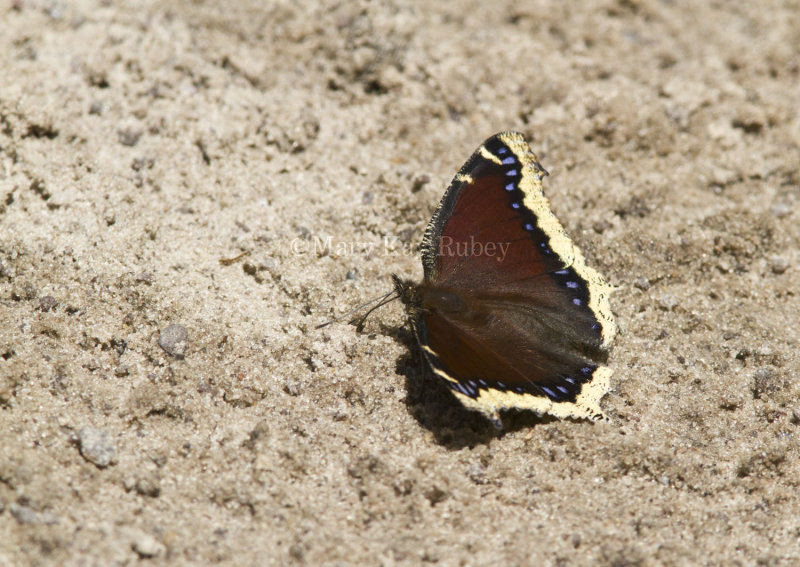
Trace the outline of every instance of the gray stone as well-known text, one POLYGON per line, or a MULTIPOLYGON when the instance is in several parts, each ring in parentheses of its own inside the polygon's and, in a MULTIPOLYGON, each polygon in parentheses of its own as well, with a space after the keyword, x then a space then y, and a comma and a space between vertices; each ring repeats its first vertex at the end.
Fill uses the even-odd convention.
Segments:
POLYGON ((785 258, 781 257, 773 257, 771 260, 771 268, 774 273, 779 275, 784 273, 789 267, 789 262, 785 258))
POLYGON ((48 312, 54 309, 58 306, 58 302, 52 295, 46 295, 41 297, 39 301, 39 309, 43 312, 48 312))
POLYGON ((116 462, 116 449, 108 434, 104 431, 90 427, 84 427, 78 431, 78 441, 81 454, 86 460, 101 468, 104 468, 116 462))
POLYGON ((49 525, 58 524, 59 522, 58 518, 46 512, 38 513, 33 509, 27 506, 18 504, 11 504, 9 508, 11 515, 21 524, 40 524, 49 525))
POLYGON ((179 324, 171 324, 161 331, 159 336, 158 343, 161 348, 170 355, 180 358, 184 358, 188 345, 188 333, 185 327, 179 324))

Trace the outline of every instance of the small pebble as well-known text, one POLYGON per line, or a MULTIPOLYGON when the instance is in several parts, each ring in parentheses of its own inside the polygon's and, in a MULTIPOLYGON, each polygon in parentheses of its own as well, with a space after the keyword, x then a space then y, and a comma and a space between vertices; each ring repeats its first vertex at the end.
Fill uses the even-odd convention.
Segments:
POLYGON ((761 345, 755 350, 755 354, 759 357, 766 359, 773 357, 774 355, 773 349, 769 346, 765 345, 761 345))
POLYGON ((158 343, 161 348, 169 354, 178 358, 183 358, 186 352, 188 345, 188 333, 185 327, 179 324, 171 324, 161 331, 159 336, 158 343))
POLYGON ((58 518, 51 514, 44 512, 37 512, 33 509, 27 506, 14 503, 9 506, 9 509, 13 517, 21 524, 42 524, 49 525, 58 524, 59 522, 58 518))
POLYGON ((581 534, 577 533, 573 533, 570 537, 571 542, 573 546, 575 549, 579 548, 582 542, 582 538, 581 534))
POLYGON ((135 484, 135 489, 138 494, 154 498, 158 497, 160 495, 161 491, 160 479, 155 475, 150 475, 138 479, 135 484))
POLYGON ((121 144, 130 147, 136 146, 143 133, 142 131, 138 130, 129 129, 126 129, 118 131, 118 139, 121 144))
POLYGON ((109 436, 105 431, 90 427, 84 427, 78 431, 78 440, 80 453, 86 460, 101 468, 104 468, 116 462, 116 450, 114 445, 109 436))
POLYGON ((132 543, 132 548, 141 558, 150 558, 165 553, 165 546, 150 534, 142 533, 136 536, 132 543))
POLYGON ((773 273, 778 274, 783 274, 787 270, 789 266, 789 262, 785 258, 779 257, 773 257, 771 260, 771 268, 773 273))
POLYGON ((332 417, 334 421, 344 421, 348 420, 351 416, 350 408, 348 407, 347 403, 342 400, 333 407, 331 411, 332 417))
POLYGON ((486 484, 487 480, 485 475, 487 474, 485 468, 481 464, 477 462, 472 462, 468 467, 466 473, 470 480, 476 484, 486 484))
POLYGON ((754 379, 759 380, 767 380, 772 378, 774 374, 771 368, 767 367, 760 367, 755 370, 754 375, 754 379))
POLYGON ((651 285, 649 280, 645 277, 638 277, 634 282, 634 286, 641 290, 646 291, 650 288, 651 285))
POLYGON ((743 401, 740 394, 733 392, 728 392, 723 395, 719 405, 720 408, 725 410, 732 411, 741 408, 743 404, 743 401))
POLYGON ((284 385, 283 389, 285 393, 289 394, 291 396, 298 396, 302 393, 303 389, 302 383, 298 380, 289 379, 284 385))
POLYGON ((759 398, 763 395, 777 389, 776 374, 772 368, 767 366, 763 366, 755 369, 753 376, 754 383, 753 388, 754 397, 759 398))
POLYGON ((670 295, 662 295, 658 300, 658 304, 661 309, 668 311, 672 310, 678 305, 678 301, 674 297, 670 295))
POLYGON ((274 259, 270 257, 265 257, 258 262, 258 270, 265 270, 271 273, 275 273, 278 269, 278 265, 274 259))
POLYGON ((39 307, 40 311, 44 312, 48 312, 54 309, 58 306, 58 302, 53 296, 49 295, 45 295, 40 298, 39 303, 39 307))
POLYGON ((611 224, 607 220, 603 219, 598 221, 593 224, 593 229, 596 233, 601 234, 607 230, 611 228, 611 224))
POLYGON ((430 176, 426 174, 422 174, 415 177, 412 183, 412 187, 411 189, 412 193, 419 192, 426 184, 430 183, 431 180, 430 176))
POLYGON ((782 218, 788 216, 792 211, 792 207, 785 203, 774 203, 770 208, 771 214, 777 218, 782 218))
POLYGON ((35 524, 38 520, 37 513, 32 509, 26 506, 14 504, 10 505, 10 511, 13 517, 21 524, 35 524))
POLYGON ((118 355, 122 356, 126 352, 127 348, 127 341, 120 337, 113 337, 110 342, 110 344, 118 355))

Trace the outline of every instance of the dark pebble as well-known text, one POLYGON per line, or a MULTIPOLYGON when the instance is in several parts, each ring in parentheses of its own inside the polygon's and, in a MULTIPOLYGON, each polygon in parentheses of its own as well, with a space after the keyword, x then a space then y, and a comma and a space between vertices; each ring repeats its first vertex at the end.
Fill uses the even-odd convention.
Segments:
POLYGON ((54 309, 58 306, 58 302, 53 296, 47 295, 40 298, 39 303, 39 309, 43 312, 48 312, 54 309))
POLYGON ((431 180, 430 176, 426 174, 422 174, 415 177, 412 183, 411 191, 414 193, 419 192, 424 186, 428 184, 431 180))
POLYGON ((754 382, 753 387, 754 398, 759 398, 777 389, 778 387, 777 380, 777 376, 774 370, 770 367, 766 366, 758 367, 754 372, 753 377, 754 382))
POLYGON ((601 234, 605 232, 606 230, 610 229, 612 225, 608 221, 604 220, 599 220, 593 224, 593 229, 596 233, 601 234))
POLYGON ((135 488, 136 492, 140 495, 155 498, 159 496, 161 492, 160 480, 155 476, 149 476, 147 477, 140 478, 136 481, 135 488))
POLYGON ((132 147, 136 145, 144 132, 136 130, 128 129, 118 131, 118 139, 121 144, 127 146, 132 147))

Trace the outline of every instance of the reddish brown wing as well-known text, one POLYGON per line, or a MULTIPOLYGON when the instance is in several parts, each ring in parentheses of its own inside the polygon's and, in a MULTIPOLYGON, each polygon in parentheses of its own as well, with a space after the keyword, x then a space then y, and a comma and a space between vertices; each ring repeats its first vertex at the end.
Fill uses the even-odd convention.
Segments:
POLYGON ((538 225, 534 213, 525 207, 520 182, 524 173, 531 175, 542 175, 546 173, 534 159, 530 164, 539 169, 526 172, 519 158, 496 135, 476 151, 458 173, 443 198, 427 229, 423 245, 423 262, 426 282, 440 286, 466 288, 487 285, 513 287, 516 282, 565 268, 565 259, 561 258, 547 246, 548 237, 538 225))
MULTIPOLYGON (((596 406, 596 399, 583 400, 588 385, 599 376, 597 362, 605 359, 607 343, 613 335, 613 323, 606 297, 611 287, 593 270, 588 267, 551 212, 541 190, 540 178, 545 173, 520 134, 502 133, 487 140, 459 171, 428 226, 423 243, 424 283, 416 289, 421 304, 412 313, 420 342, 433 368, 463 401, 490 415, 503 407, 526 407, 550 413, 554 404, 596 406)), ((580 415, 566 410, 562 415, 580 415)))

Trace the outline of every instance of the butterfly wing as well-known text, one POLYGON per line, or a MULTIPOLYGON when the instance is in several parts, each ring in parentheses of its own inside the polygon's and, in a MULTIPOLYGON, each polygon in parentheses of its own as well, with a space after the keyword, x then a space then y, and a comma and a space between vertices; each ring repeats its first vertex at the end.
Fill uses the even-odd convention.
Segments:
POLYGON ((554 416, 596 419, 603 418, 598 402, 608 389, 610 370, 597 362, 601 357, 588 355, 579 348, 574 336, 564 328, 563 317, 559 312, 531 306, 514 299, 496 297, 464 301, 464 308, 457 311, 443 312, 436 310, 438 300, 430 298, 443 292, 422 290, 422 309, 418 314, 415 326, 420 344, 434 372, 445 381, 459 400, 468 407, 479 410, 493 421, 499 424, 498 411, 510 408, 527 409, 554 416))
POLYGON ((473 155, 455 177, 426 230, 423 245, 424 282, 417 289, 417 301, 411 312, 418 338, 435 373, 445 379, 461 402, 496 420, 498 409, 523 408, 560 417, 602 417, 598 402, 607 389, 611 370, 601 365, 616 329, 608 300, 612 288, 595 269, 590 268, 551 211, 540 181, 546 173, 521 134, 506 132, 488 139, 473 155))

